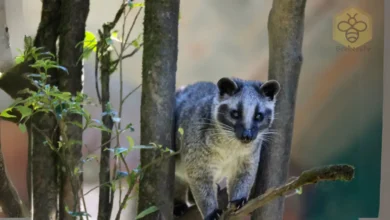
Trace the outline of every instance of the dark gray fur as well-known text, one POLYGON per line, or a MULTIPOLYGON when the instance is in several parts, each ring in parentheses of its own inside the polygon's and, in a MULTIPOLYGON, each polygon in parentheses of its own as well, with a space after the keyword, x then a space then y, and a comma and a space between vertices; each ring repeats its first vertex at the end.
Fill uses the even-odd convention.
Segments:
POLYGON ((175 111, 176 129, 182 128, 184 132, 183 137, 177 132, 176 148, 182 150, 176 160, 176 168, 175 199, 190 205, 196 204, 204 219, 208 219, 219 209, 217 199, 217 185, 225 176, 227 180, 227 185, 229 201, 242 201, 247 200, 256 176, 262 142, 274 119, 274 107, 277 95, 280 89, 279 83, 273 80, 263 83, 256 81, 248 81, 236 78, 221 78, 217 84, 210 82, 198 82, 178 90, 176 94, 176 107, 175 111))

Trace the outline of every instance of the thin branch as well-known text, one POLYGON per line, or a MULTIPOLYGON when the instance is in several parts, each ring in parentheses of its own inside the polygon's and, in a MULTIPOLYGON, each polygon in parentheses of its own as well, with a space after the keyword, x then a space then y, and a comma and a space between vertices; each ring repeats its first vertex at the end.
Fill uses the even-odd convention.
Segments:
MULTIPOLYGON (((102 30, 104 31, 99 30, 100 40, 99 39, 100 53, 100 59, 101 67, 100 65, 101 96, 102 112, 106 112, 110 110, 109 108, 110 98, 110 89, 111 57, 111 53, 109 50, 109 46, 105 40, 111 36, 111 32, 123 14, 128 4, 122 4, 119 10, 118 10, 114 19, 112 22, 103 24, 102 30)), ((106 151, 105 148, 110 149, 111 147, 111 142, 107 142, 111 140, 111 132, 103 131, 102 129, 101 136, 102 136, 101 141, 103 143, 103 147, 101 150, 100 171, 99 178, 99 183, 102 184, 110 181, 111 171, 109 168, 110 166, 110 151, 106 151)), ((105 220, 110 218, 112 210, 113 204, 112 202, 114 197, 112 190, 108 187, 100 188, 99 195, 99 203, 98 220, 105 220)), ((112 130, 114 123, 111 116, 108 114, 102 117, 103 125, 110 130, 112 130)))
MULTIPOLYGON (((120 87, 119 100, 123 100, 123 63, 119 61, 119 67, 120 83, 120 87)), ((130 8, 127 12, 123 11, 124 15, 123 14, 122 34, 121 39, 124 39, 125 34, 126 24, 127 18, 132 8, 130 8)), ((116 174, 117 170, 117 169, 121 170, 121 165, 120 161, 116 156, 115 158, 114 175, 116 174)), ((119 197, 118 201, 120 206, 122 199, 122 183, 123 182, 119 181, 119 197)), ((122 116, 123 104, 121 101, 119 105, 118 118, 122 119, 122 116)), ((124 45, 123 41, 121 41, 120 48, 120 54, 122 55, 124 52, 124 45)), ((116 134, 121 128, 121 122, 122 120, 120 120, 117 126, 116 127, 116 134)), ((117 141, 116 147, 117 149, 120 145, 120 140, 119 135, 117 135, 117 141)), ((111 203, 113 203, 114 188, 113 190, 111 199, 111 203)), ((125 3, 125 0, 122 2, 125 3)))
POLYGON ((108 24, 108 29, 112 30, 116 25, 121 17, 127 6, 127 4, 126 3, 122 3, 121 6, 117 12, 113 21, 108 24))
MULTIPOLYGON (((124 45, 126 45, 129 39, 131 33, 140 14, 140 12, 141 12, 143 8, 141 7, 138 11, 135 17, 128 33, 126 37, 126 39, 124 43, 124 45)), ((128 49, 129 46, 125 47, 124 52, 127 48, 128 49)))
POLYGON ((99 47, 97 44, 96 48, 95 59, 95 86, 97 97, 100 105, 102 101, 101 102, 101 97, 99 87, 98 80, 99 82, 98 75, 99 58, 99 47))
POLYGON ((136 48, 130 53, 121 57, 121 58, 115 59, 117 60, 112 61, 113 64, 117 64, 118 63, 120 59, 122 60, 126 58, 129 58, 136 54, 140 49, 143 45, 143 44, 142 42, 139 46, 139 47, 136 48))
POLYGON ((122 101, 121 99, 121 103, 124 103, 129 96, 130 96, 143 85, 141 84, 139 85, 134 89, 127 94, 123 99, 122 101))
MULTIPOLYGON (((128 189, 122 202, 120 199, 120 204, 119 209, 116 216, 115 220, 120 220, 120 216, 122 211, 125 207, 128 199, 133 189, 135 184, 132 184, 128 189)), ((122 161, 124 164, 126 168, 128 175, 130 175, 130 171, 123 155, 122 153, 120 156, 122 161)))
POLYGON ((302 187, 306 185, 313 184, 324 181, 351 181, 354 177, 355 172, 353 167, 349 165, 328 165, 330 166, 321 167, 312 169, 305 171, 298 177, 293 178, 287 183, 281 186, 276 188, 272 188, 268 190, 262 195, 255 198, 251 200, 244 206, 240 209, 238 211, 234 212, 232 208, 228 209, 221 217, 221 220, 234 219, 248 215, 257 209, 267 204, 277 198, 288 195, 292 191, 302 187))
MULTIPOLYGON (((115 65, 113 69, 116 69, 119 62, 119 60, 124 60, 122 59, 127 58, 133 56, 139 49, 139 47, 135 49, 134 50, 133 52, 123 57, 123 53, 128 49, 128 46, 123 49, 118 57, 119 57, 118 59, 112 62, 112 64, 116 64, 115 65)), ((131 33, 134 27, 139 15, 142 10, 142 8, 140 8, 137 13, 130 28, 129 32, 128 32, 125 40, 123 42, 123 38, 122 41, 123 43, 121 44, 125 45, 127 44, 131 33)))

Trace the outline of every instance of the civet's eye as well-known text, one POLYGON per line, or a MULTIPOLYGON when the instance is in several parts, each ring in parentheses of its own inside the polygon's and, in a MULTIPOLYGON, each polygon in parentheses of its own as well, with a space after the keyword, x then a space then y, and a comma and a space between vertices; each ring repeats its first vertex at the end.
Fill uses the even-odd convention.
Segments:
POLYGON ((255 116, 255 120, 258 121, 262 121, 264 117, 265 116, 261 113, 257 113, 255 116))
POLYGON ((232 110, 230 113, 231 117, 235 119, 238 119, 240 116, 238 111, 236 110, 232 110))

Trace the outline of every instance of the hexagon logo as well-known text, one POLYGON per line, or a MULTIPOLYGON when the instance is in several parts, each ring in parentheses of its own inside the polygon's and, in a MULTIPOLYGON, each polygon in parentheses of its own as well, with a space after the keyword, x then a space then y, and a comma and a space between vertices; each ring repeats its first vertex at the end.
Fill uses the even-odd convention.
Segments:
POLYGON ((346 47, 355 48, 359 47, 369 42, 372 38, 372 21, 371 16, 367 13, 360 9, 351 7, 343 11, 334 17, 333 22, 333 39, 346 47))

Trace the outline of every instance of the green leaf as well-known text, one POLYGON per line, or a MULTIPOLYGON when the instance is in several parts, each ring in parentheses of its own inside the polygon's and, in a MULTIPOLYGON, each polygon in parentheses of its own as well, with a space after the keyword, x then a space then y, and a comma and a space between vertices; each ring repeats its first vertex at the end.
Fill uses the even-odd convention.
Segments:
POLYGON ((127 177, 129 174, 127 172, 121 171, 117 171, 116 175, 116 179, 121 179, 119 178, 127 177))
POLYGON ((128 142, 129 142, 129 146, 132 148, 134 145, 134 141, 132 137, 130 136, 128 136, 126 137, 128 142))
POLYGON ((112 32, 111 35, 111 39, 118 42, 122 42, 118 35, 118 31, 116 30, 112 32))
POLYGON ((130 123, 125 127, 125 130, 129 129, 132 133, 134 130, 133 125, 134 124, 130 123))
POLYGON ((80 168, 79 167, 75 167, 73 172, 74 174, 78 174, 80 170, 80 168))
POLYGON ((85 127, 79 122, 77 121, 69 121, 71 122, 67 122, 78 127, 82 129, 85 127))
POLYGON ((53 66, 55 67, 62 70, 68 74, 69 74, 68 70, 66 70, 68 69, 63 66, 57 65, 53 66))
POLYGON ((24 55, 20 55, 15 58, 15 63, 18 64, 23 63, 25 60, 24 55))
POLYGON ((115 156, 119 155, 128 151, 128 148, 118 147, 116 148, 108 148, 104 149, 112 152, 113 152, 115 156))
POLYGON ((18 125, 18 126, 22 133, 25 133, 27 129, 25 124, 21 123, 18 125))
POLYGON ((115 193, 116 189, 116 185, 115 182, 112 181, 111 184, 111 186, 110 186, 113 192, 114 191, 115 193))
POLYGON ((89 155, 85 158, 87 159, 83 159, 82 162, 83 163, 85 163, 93 160, 97 158, 97 155, 89 155))
POLYGON ((147 215, 148 215, 159 210, 159 208, 155 206, 152 206, 144 210, 140 213, 137 215, 136 219, 140 219, 146 216, 147 215))
POLYGON ((145 4, 143 3, 135 3, 131 1, 130 0, 128 4, 130 8, 145 7, 145 4))
POLYGON ((118 117, 112 117, 113 122, 119 123, 120 122, 120 118, 118 117))
POLYGON ((141 37, 143 37, 143 33, 140 33, 137 37, 137 38, 132 41, 131 44, 133 46, 136 48, 139 48, 141 43, 142 43, 143 38, 141 37))
POLYGON ((183 128, 180 127, 178 130, 178 132, 179 132, 182 137, 184 133, 184 132, 183 128))
POLYGON ((91 217, 91 215, 85 212, 76 212, 70 211, 68 206, 65 206, 65 211, 70 215, 74 217, 87 216, 91 217))
POLYGON ((301 195, 303 193, 303 189, 302 186, 300 187, 295 190, 296 194, 301 195))
POLYGON ((95 52, 96 52, 97 40, 95 36, 92 32, 86 31, 85 34, 84 42, 84 46, 82 47, 90 49, 95 52))
POLYGON ((7 112, 12 111, 12 108, 8 108, 6 109, 0 113, 1 118, 2 117, 9 118, 14 118, 17 116, 13 115, 11 115, 7 112))
POLYGON ((26 118, 24 117, 29 117, 33 112, 29 107, 25 106, 15 106, 15 109, 20 112, 21 116, 22 115, 21 119, 26 118))
POLYGON ((108 45, 112 45, 113 44, 113 40, 110 38, 106 38, 106 42, 108 45))

